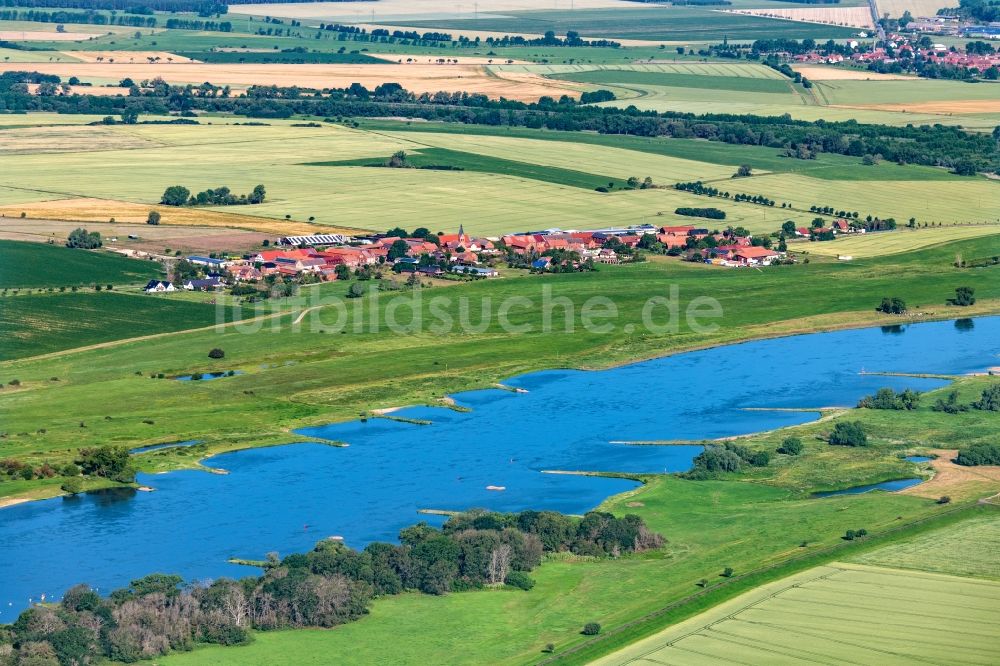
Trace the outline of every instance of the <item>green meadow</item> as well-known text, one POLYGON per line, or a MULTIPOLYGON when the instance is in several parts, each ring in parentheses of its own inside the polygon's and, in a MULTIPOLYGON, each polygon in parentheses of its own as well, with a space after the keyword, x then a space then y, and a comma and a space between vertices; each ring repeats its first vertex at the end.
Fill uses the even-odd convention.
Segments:
POLYGON ((0 266, 0 289, 26 287, 40 288, 44 287, 63 288, 87 285, 123 284, 143 282, 162 276, 161 266, 155 262, 127 258, 119 255, 104 251, 92 251, 35 243, 0 240, 0 255, 4 258, 0 266))

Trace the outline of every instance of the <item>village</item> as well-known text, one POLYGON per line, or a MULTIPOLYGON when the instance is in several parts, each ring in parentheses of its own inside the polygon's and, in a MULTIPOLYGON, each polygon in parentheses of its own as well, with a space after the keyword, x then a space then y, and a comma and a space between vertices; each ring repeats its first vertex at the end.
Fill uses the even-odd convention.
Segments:
MULTIPOLYGON (((665 226, 643 225, 585 230, 549 229, 490 238, 468 235, 461 224, 457 234, 433 234, 421 228, 412 234, 376 234, 368 236, 323 235, 282 237, 265 243, 262 249, 242 255, 191 255, 174 262, 173 280, 151 280, 143 289, 148 293, 166 293, 178 291, 214 291, 240 283, 248 285, 279 280, 304 284, 356 278, 369 279, 376 273, 390 272, 416 282, 423 278, 466 281, 501 277, 501 267, 537 273, 596 271, 598 266, 644 261, 646 253, 691 262, 734 268, 761 267, 794 262, 787 252, 784 232, 779 233, 780 243, 773 249, 771 236, 754 236, 741 229, 712 230, 692 225, 665 226)), ((828 227, 799 227, 788 233, 789 239, 822 240, 837 234, 865 233, 847 220, 837 219, 828 227)), ((132 250, 118 250, 132 256, 142 255, 132 250)))

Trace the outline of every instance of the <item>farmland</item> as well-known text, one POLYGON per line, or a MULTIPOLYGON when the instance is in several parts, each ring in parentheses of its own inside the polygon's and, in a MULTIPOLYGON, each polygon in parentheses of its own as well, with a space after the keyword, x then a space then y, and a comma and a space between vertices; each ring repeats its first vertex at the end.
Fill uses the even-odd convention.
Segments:
POLYGON ((806 249, 810 254, 828 256, 849 255, 855 257, 867 257, 903 253, 963 238, 981 238, 1000 234, 1000 225, 986 225, 950 228, 946 227, 938 227, 912 230, 902 229, 889 233, 880 233, 842 238, 830 243, 810 243, 806 249))
POLYGON ((994 513, 963 521, 944 529, 906 539, 877 550, 853 556, 850 561, 866 565, 964 576, 974 578, 1000 580, 1000 564, 995 556, 1000 545, 1000 520, 994 513))
POLYGON ((428 29, 486 31, 504 33, 525 33, 540 34, 550 29, 562 35, 568 30, 576 30, 585 37, 639 40, 664 40, 684 43, 711 40, 719 41, 726 36, 731 40, 747 40, 783 37, 844 38, 852 36, 854 31, 848 28, 722 13, 700 8, 679 6, 675 7, 597 9, 573 11, 547 11, 513 12, 501 17, 472 19, 392 20, 393 24, 428 29))
POLYGON ((161 125, 99 128, 100 144, 92 143, 93 127, 56 126, 37 133, 26 127, 0 132, 14 154, 7 158, 16 166, 0 191, 0 215, 16 217, 143 223, 149 210, 157 210, 168 225, 227 226, 279 235, 349 228, 388 229, 404 216, 418 224, 450 230, 461 219, 470 233, 495 234, 526 229, 523 220, 533 220, 532 227, 580 228, 580 222, 599 211, 606 224, 633 224, 654 218, 665 224, 678 218, 672 213, 677 207, 703 205, 706 199, 668 188, 677 181, 727 182, 739 164, 749 163, 759 175, 739 181, 739 190, 791 203, 792 209, 771 208, 729 201, 719 202, 730 222, 760 233, 773 231, 788 219, 804 225, 813 219, 809 206, 826 204, 904 221, 915 215, 921 223, 983 222, 1000 204, 1000 185, 982 178, 958 178, 939 168, 888 164, 866 167, 856 158, 823 154, 816 160, 792 160, 773 149, 682 140, 593 135, 581 133, 466 127, 439 123, 369 122, 356 129, 334 124, 295 128, 294 122, 273 120, 265 126, 239 126, 224 118, 193 126, 161 125), (221 168, 226 169, 226 185, 239 192, 265 183, 269 198, 259 206, 176 209, 156 204, 167 185, 217 186, 221 168), (418 153, 431 148, 474 155, 475 170, 373 169, 355 166, 319 168, 310 163, 367 164, 401 150, 418 153), (630 176, 649 177, 666 189, 601 194, 593 191, 594 183, 622 182, 630 176), (937 195, 924 202, 928 188, 937 195))
POLYGON ((697 664, 728 660, 738 653, 741 663, 766 665, 781 661, 849 660, 858 663, 903 664, 925 659, 935 663, 991 663, 1000 658, 1000 647, 993 638, 997 604, 1000 600, 1000 583, 864 566, 834 563, 764 586, 597 662, 603 665, 641 663, 697 664))
MULTIPOLYGON (((755 39, 838 39, 837 50, 868 28, 867 0, 841 0, 833 5, 731 0, 725 7, 625 0, 382 0, 234 5, 218 16, 154 13, 157 28, 0 20, 0 665, 66 661, 68 626, 88 653, 79 663, 152 659, 163 666, 413 664, 1000 663, 1000 466, 958 467, 955 449, 996 443, 994 330, 1000 330, 1000 85, 796 64, 807 83, 741 49, 755 39), (529 529, 484 516, 446 541, 463 545, 417 563, 416 550, 446 549, 420 527, 391 547, 360 552, 370 538, 350 521, 382 525, 378 538, 395 541, 399 521, 471 506, 553 509, 574 514, 593 508, 644 526, 598 545, 588 535, 536 556, 529 529), (226 557, 269 561, 258 589, 178 590, 190 605, 145 596, 138 582, 126 607, 111 589, 147 572, 179 573, 189 581, 258 574, 255 569, 225 569, 226 557), (848 216, 877 229, 894 217, 896 230, 796 239, 782 225, 825 227, 848 216), (856 401, 881 386, 914 387, 903 409, 856 401), (331 23, 453 33, 447 40, 333 29, 331 23), (101 600, 59 603, 68 577, 100 587, 101 600), (100 252, 61 247, 79 226, 103 235, 100 252), (233 32, 165 28, 166 19, 232 21, 233 32), (91 632, 95 606, 115 614, 115 631, 91 632), (535 46, 497 47, 487 36, 522 34, 535 46), (900 492, 852 492, 889 481, 917 483, 900 492), (280 236, 338 233, 357 238, 302 242, 280 236), (174 282, 171 293, 143 294, 150 278, 174 282), (611 304, 606 326, 593 326, 594 303, 611 304), (108 248, 148 251, 157 261, 120 257, 108 248), (583 47, 573 33, 622 43, 583 47), (164 647, 168 630, 181 632, 184 650, 164 647), (37 598, 53 602, 8 625, 37 598)), ((878 11, 932 13, 934 0, 879 0, 878 11)))
POLYGON ((0 360, 48 353, 72 347, 80 347, 119 339, 215 325, 218 315, 227 316, 227 312, 207 304, 112 292, 89 292, 18 295, 0 298, 0 334, 5 339, 0 354, 0 360))
POLYGON ((142 282, 161 276, 161 267, 157 263, 132 259, 104 252, 93 252, 35 243, 25 243, 0 240, 0 253, 4 259, 0 269, 0 289, 24 287, 66 287, 99 284, 121 284, 142 282), (50 267, 43 272, 38 270, 39 265, 50 267))

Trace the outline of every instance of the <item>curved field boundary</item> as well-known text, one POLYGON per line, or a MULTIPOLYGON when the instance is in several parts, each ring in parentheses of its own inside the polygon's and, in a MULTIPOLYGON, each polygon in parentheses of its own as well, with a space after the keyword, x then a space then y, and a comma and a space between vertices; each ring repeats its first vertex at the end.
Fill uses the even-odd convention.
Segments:
POLYGON ((937 513, 870 536, 864 542, 846 541, 789 558, 781 562, 755 569, 712 585, 629 622, 603 632, 599 637, 586 641, 538 663, 588 663, 599 657, 646 637, 663 628, 688 618, 699 612, 732 598, 738 594, 786 575, 833 561, 852 548, 863 549, 874 548, 906 535, 941 526, 987 506, 975 502, 944 509, 937 513))

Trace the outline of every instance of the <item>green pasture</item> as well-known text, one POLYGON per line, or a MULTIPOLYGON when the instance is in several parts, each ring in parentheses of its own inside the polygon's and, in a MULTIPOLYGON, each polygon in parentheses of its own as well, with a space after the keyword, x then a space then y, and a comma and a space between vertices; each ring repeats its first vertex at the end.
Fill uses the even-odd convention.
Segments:
POLYGON ((933 532, 912 537, 873 551, 854 556, 849 560, 860 564, 991 579, 1000 581, 1000 562, 996 556, 1000 546, 1000 518, 995 511, 990 513, 933 532))
MULTIPOLYGON (((607 76, 610 82, 633 73, 644 75, 676 75, 754 79, 785 81, 789 80, 785 76, 773 69, 757 63, 734 61, 715 62, 633 63, 628 65, 616 64, 593 65, 585 64, 521 65, 491 65, 490 70, 535 73, 556 78, 580 75, 607 76)), ((633 49, 622 49, 628 53, 633 49)))
MULTIPOLYGON (((78 62, 79 59, 62 53, 51 51, 30 51, 0 47, 0 60, 5 63, 12 62, 16 63, 43 62, 78 62)), ((0 21, 0 31, 6 30, 3 26, 4 22, 0 21)))
POLYGON ((677 6, 664 7, 639 7, 627 10, 617 9, 546 10, 534 11, 506 12, 501 16, 475 19, 393 20, 394 24, 410 26, 421 29, 462 30, 477 30, 506 33, 524 33, 541 34, 550 29, 563 36, 568 30, 576 30, 584 37, 674 41, 722 40, 725 36, 732 40, 752 40, 760 38, 846 38, 856 36, 857 30, 835 26, 805 23, 723 13, 704 8, 677 6))
POLYGON ((85 250, 35 243, 0 240, 0 254, 3 260, 0 264, 0 289, 14 288, 65 287, 100 284, 119 284, 142 282, 161 276, 162 272, 159 263, 128 258, 107 252, 85 250))

